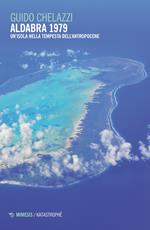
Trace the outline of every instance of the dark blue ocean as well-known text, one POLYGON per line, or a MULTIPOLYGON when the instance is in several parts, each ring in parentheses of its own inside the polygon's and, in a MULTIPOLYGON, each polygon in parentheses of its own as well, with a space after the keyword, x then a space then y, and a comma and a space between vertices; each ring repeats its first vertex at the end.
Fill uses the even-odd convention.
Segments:
MULTIPOLYGON (((60 51, 68 48, 86 50, 96 57, 101 56, 114 56, 134 59, 144 63, 148 74, 150 74, 150 51, 149 47, 150 35, 149 25, 150 19, 150 2, 147 0, 128 0, 124 1, 118 0, 92 0, 94 1, 78 0, 72 2, 64 0, 61 1, 55 0, 32 1, 6 0, 1 3, 0 10, 0 58, 6 61, 10 59, 16 61, 19 53, 25 50, 42 50, 47 49, 60 51), (83 40, 65 41, 59 40, 53 41, 47 40, 41 41, 9 40, 9 16, 10 12, 60 12, 71 11, 74 15, 74 21, 69 29, 73 32, 80 32, 84 33, 93 32, 99 32, 101 36, 100 40, 83 40)), ((110 168, 101 175, 83 182, 66 188, 57 190, 32 188, 3 185, 0 186, 0 230, 34 230, 123 230, 150 230, 150 161, 139 161, 134 163, 128 162, 122 162, 118 166, 110 168), (8 212, 31 211, 56 211, 63 210, 63 218, 58 218, 54 219, 50 218, 9 218, 8 212)), ((119 104, 112 114, 113 124, 116 129, 127 141, 131 142, 135 153, 138 153, 138 140, 145 142, 148 131, 147 127, 150 122, 150 107, 149 103, 150 93, 150 78, 148 78, 141 83, 123 88, 117 92, 117 99, 119 104)), ((0 76, 0 83, 4 82, 7 78, 11 78, 11 68, 9 74, 0 76)))

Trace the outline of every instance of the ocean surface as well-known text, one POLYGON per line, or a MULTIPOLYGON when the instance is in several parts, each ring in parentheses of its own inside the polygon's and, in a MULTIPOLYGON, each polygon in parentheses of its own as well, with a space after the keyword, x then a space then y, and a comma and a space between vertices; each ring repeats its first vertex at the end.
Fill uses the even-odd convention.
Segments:
MULTIPOLYGON (((150 66, 149 62, 150 58, 149 46, 150 34, 148 30, 150 3, 146 0, 138 2, 134 0, 130 1, 122 2, 118 0, 112 1, 101 1, 95 0, 91 2, 84 1, 71 3, 54 1, 50 2, 46 0, 35 4, 30 1, 21 2, 17 0, 13 1, 6 0, 2 5, 0 10, 1 24, 0 28, 3 32, 0 38, 0 61, 4 60, 5 67, 1 71, 0 82, 3 83, 4 81, 20 74, 17 67, 8 65, 13 62, 19 64, 18 55, 25 50, 41 51, 46 49, 62 51, 69 48, 82 50, 91 53, 93 57, 110 56, 116 56, 124 58, 130 58, 144 63, 147 73, 150 74, 150 66), (12 11, 28 11, 50 11, 54 10, 71 11, 76 15, 77 19, 72 26, 74 32, 100 31, 102 38, 98 41, 44 41, 10 41, 8 38, 9 13, 12 11)), ((124 161, 115 167, 109 167, 105 172, 98 176, 84 181, 84 182, 60 189, 55 189, 31 188, 22 186, 10 185, 0 185, 0 229, 6 230, 31 229, 75 230, 73 229, 100 230, 150 230, 149 210, 150 212, 150 182, 149 178, 150 172, 150 161, 128 162, 124 161), (10 218, 9 212, 30 212, 63 211, 63 218, 10 218)), ((150 124, 150 109, 149 105, 150 91, 150 78, 148 78, 138 84, 125 87, 120 89, 117 94, 118 105, 112 115, 113 124, 118 133, 132 144, 134 152, 138 154, 138 140, 146 141, 146 137, 149 131, 148 125, 150 124)))

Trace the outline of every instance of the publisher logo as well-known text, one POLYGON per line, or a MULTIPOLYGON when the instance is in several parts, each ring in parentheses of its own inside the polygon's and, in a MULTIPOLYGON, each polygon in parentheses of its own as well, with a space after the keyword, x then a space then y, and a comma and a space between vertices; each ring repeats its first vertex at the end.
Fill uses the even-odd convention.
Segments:
POLYGON ((15 217, 15 213, 11 212, 9 213, 8 213, 10 217, 10 218, 14 218, 15 217))

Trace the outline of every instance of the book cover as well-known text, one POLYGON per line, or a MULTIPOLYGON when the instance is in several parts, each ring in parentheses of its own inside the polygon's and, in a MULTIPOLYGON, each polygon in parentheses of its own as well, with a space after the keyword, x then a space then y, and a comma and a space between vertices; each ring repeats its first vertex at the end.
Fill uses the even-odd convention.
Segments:
POLYGON ((150 109, 149 105, 150 91, 149 65, 150 55, 149 48, 150 34, 149 30, 150 12, 150 3, 146 0, 140 1, 98 0, 89 1, 83 0, 79 1, 55 0, 33 1, 6 0, 1 2, 0 13, 0 230, 42 230, 150 230, 149 212, 150 202, 150 183, 149 179, 150 171, 150 109))

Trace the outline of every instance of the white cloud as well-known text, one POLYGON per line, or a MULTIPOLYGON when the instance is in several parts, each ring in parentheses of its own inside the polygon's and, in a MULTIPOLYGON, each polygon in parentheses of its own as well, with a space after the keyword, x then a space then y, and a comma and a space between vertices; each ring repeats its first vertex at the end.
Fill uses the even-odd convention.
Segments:
POLYGON ((110 164, 114 166, 117 165, 117 150, 118 150, 117 146, 110 145, 110 147, 109 145, 107 151, 106 149, 106 154, 104 158, 106 163, 110 164))
POLYGON ((47 52, 47 57, 56 57, 60 56, 60 53, 52 52, 47 52))
POLYGON ((84 56, 88 56, 90 54, 86 51, 84 52, 83 53, 84 56))
POLYGON ((51 60, 49 64, 41 63, 39 63, 39 66, 40 70, 46 70, 51 71, 55 68, 56 64, 56 62, 51 60))
POLYGON ((13 138, 13 132, 12 128, 8 127, 5 123, 1 125, 0 126, 0 148, 2 148, 9 145, 11 142, 13 138))
POLYGON ((42 140, 34 142, 33 149, 34 147, 37 151, 38 150, 44 149, 44 142, 42 140))
MULTIPOLYGON (((39 169, 40 173, 40 175, 46 176, 47 177, 51 177, 52 175, 52 173, 49 165, 45 163, 43 164, 38 163, 37 165, 39 169)), ((30 171, 33 172, 33 171, 34 170, 30 171)))
POLYGON ((67 56, 72 57, 74 57, 76 54, 75 50, 71 49, 67 49, 66 52, 67 52, 67 56))
POLYGON ((21 68, 25 70, 28 69, 29 65, 26 63, 24 64, 23 65, 22 63, 21 68))
POLYGON ((135 160, 135 158, 131 153, 131 144, 127 142, 122 138, 117 137, 113 132, 113 131, 105 129, 100 134, 100 140, 104 148, 105 154, 104 158, 105 162, 109 164, 114 166, 118 164, 117 163, 123 159, 130 160, 135 160), (117 143, 115 145, 114 143, 116 139, 117 141, 117 143))
POLYGON ((36 116, 36 120, 39 121, 43 118, 42 117, 41 114, 37 114, 36 116))
POLYGON ((31 51, 26 50, 26 51, 23 52, 24 56, 32 56, 36 57, 37 56, 37 52, 31 51))
POLYGON ((114 135, 112 131, 107 129, 104 129, 100 134, 101 141, 103 145, 108 146, 111 144, 113 138, 113 134, 114 135))
POLYGON ((36 136, 39 140, 40 139, 44 137, 44 132, 42 131, 37 131, 36 136))
POLYGON ((50 72, 51 71, 54 69, 55 65, 55 63, 51 62, 48 66, 47 64, 47 68, 50 72))
POLYGON ((130 143, 126 142, 122 141, 124 142, 120 145, 119 151, 118 149, 117 159, 118 161, 124 158, 124 159, 131 160, 132 160, 132 156, 130 155, 132 146, 131 145, 130 143))
POLYGON ((90 144, 90 148, 94 150, 98 150, 100 146, 98 145, 100 144, 92 143, 90 144))
POLYGON ((1 151, 0 158, 0 167, 1 169, 7 167, 7 168, 16 166, 17 165, 27 161, 32 162, 36 160, 36 156, 32 153, 32 123, 26 121, 26 116, 20 114, 19 119, 17 125, 14 125, 13 128, 9 127, 5 124, 0 125, 0 146, 1 148, 0 153, 1 151), (16 136, 15 130, 19 125, 19 128, 20 134, 16 136))
POLYGON ((63 69, 67 68, 66 67, 65 63, 64 65, 63 63, 60 68, 63 69))
POLYGON ((52 51, 53 52, 49 52, 45 50, 44 50, 40 52, 35 52, 31 50, 27 50, 23 52, 23 55, 26 56, 35 57, 39 58, 43 58, 47 57, 48 58, 53 58, 61 56, 60 55, 60 53, 52 51))
POLYGON ((74 154, 75 155, 70 156, 72 155, 68 155, 64 157, 63 162, 65 167, 75 172, 81 170, 82 168, 82 162, 80 158, 79 159, 78 155, 74 154))
POLYGON ((45 51, 41 51, 41 52, 37 54, 37 57, 44 58, 44 57, 51 58, 58 57, 61 55, 59 53, 52 51, 54 52, 48 52, 44 50, 45 51))
POLYGON ((147 138, 148 143, 147 146, 142 142, 140 140, 139 145, 140 143, 139 149, 142 155, 143 159, 150 159, 150 135, 148 135, 147 138))
POLYGON ((80 50, 67 49, 66 51, 67 55, 68 56, 73 58, 74 57, 78 57, 80 55, 84 56, 88 56, 90 54, 86 51, 81 52, 80 50))
POLYGON ((63 158, 67 153, 68 152, 63 149, 60 149, 56 151, 52 151, 51 150, 50 155, 53 159, 57 160, 60 159, 58 160, 62 159, 63 159, 63 158))
POLYGON ((71 169, 75 172, 80 170, 81 168, 81 164, 82 166, 80 158, 79 159, 78 155, 72 155, 72 164, 69 165, 71 169))
POLYGON ((46 57, 47 53, 46 51, 40 51, 42 52, 38 53, 38 57, 43 57, 41 58, 46 57))
POLYGON ((73 62, 78 62, 78 59, 74 58, 76 59, 73 59, 73 62))
POLYGON ((62 174, 61 166, 60 165, 57 161, 53 161, 52 163, 51 170, 56 176, 60 177, 62 174))
POLYGON ((40 70, 43 70, 47 68, 47 65, 43 63, 41 63, 39 64, 40 70))
POLYGON ((31 124, 32 123, 28 122, 25 121, 26 117, 22 115, 20 115, 19 119, 20 129, 22 144, 23 146, 30 145, 32 141, 32 131, 31 124))

